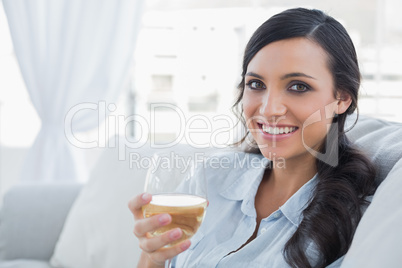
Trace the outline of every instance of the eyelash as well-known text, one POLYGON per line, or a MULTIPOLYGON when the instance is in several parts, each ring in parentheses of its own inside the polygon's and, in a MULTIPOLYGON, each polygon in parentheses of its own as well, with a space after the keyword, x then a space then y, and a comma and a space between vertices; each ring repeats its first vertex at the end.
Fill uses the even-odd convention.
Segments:
POLYGON ((251 80, 247 82, 246 85, 249 88, 253 90, 259 90, 264 89, 266 88, 263 82, 262 82, 258 80, 251 80), (253 82, 254 83, 259 83, 263 86, 262 87, 256 88, 257 87, 252 87, 253 82))
MULTIPOLYGON (((296 81, 288 87, 288 90, 292 92, 293 93, 300 94, 311 90, 311 87, 304 83, 299 81, 296 81), (290 89, 295 86, 302 86, 306 89, 302 90, 290 89)), ((251 80, 246 83, 246 86, 252 90, 259 90, 266 89, 264 83, 258 80, 251 80), (252 84, 254 83, 260 83, 261 85, 261 87, 253 87, 252 84)))
POLYGON ((293 92, 299 94, 306 92, 311 90, 311 87, 306 84, 299 81, 295 82, 288 88, 288 89, 293 92), (303 90, 301 90, 289 89, 295 86, 302 86, 306 89, 303 90))

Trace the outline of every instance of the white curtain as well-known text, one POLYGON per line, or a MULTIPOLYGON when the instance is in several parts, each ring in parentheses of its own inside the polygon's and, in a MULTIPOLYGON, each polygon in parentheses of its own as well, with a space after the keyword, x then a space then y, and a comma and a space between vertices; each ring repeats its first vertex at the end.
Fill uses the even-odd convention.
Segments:
MULTIPOLYGON (((74 107, 83 103, 97 104, 101 101, 108 103, 115 102, 122 88, 128 73, 139 28, 143 0, 2 0, 8 21, 15 51, 25 83, 33 104, 41 120, 41 129, 27 157, 22 175, 22 181, 84 181, 87 174, 85 163, 82 159, 83 150, 78 150, 66 139, 64 127, 66 114, 74 107)), ((101 120, 96 109, 86 109, 74 114, 72 125, 74 133, 88 131, 99 125, 101 120)))

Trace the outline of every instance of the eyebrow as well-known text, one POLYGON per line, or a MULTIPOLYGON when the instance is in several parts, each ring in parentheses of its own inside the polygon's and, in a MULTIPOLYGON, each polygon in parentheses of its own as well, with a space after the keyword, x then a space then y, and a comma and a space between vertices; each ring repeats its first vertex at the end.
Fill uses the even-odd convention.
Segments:
MULTIPOLYGON (((283 80, 294 77, 304 77, 316 80, 317 79, 313 77, 306 74, 299 72, 295 72, 297 73, 291 73, 283 75, 280 79, 283 80)), ((264 77, 256 73, 252 72, 249 72, 245 75, 248 76, 252 76, 263 80, 264 78, 264 77)))
POLYGON ((256 73, 252 72, 247 72, 245 76, 252 76, 263 80, 264 78, 264 77, 256 73))
POLYGON ((281 80, 283 80, 294 77, 304 77, 316 80, 317 79, 313 77, 303 73, 297 72, 296 73, 292 73, 286 74, 281 77, 281 80))

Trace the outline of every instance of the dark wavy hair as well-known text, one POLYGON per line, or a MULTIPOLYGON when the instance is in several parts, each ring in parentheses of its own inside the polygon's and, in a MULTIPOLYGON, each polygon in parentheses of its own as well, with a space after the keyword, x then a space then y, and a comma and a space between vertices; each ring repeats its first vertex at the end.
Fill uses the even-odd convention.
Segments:
MULTIPOLYGON (((324 159, 316 158, 317 176, 318 181, 308 205, 303 212, 303 220, 293 235, 286 244, 283 251, 285 259, 291 267, 303 268, 312 266, 306 254, 306 245, 313 242, 320 255, 320 262, 313 267, 324 267, 330 264, 345 254, 349 248, 356 228, 362 216, 362 207, 366 204, 366 197, 374 193, 375 167, 363 154, 350 143, 345 134, 344 126, 347 115, 353 113, 357 107, 358 92, 361 78, 357 57, 353 43, 344 27, 333 18, 320 11, 301 8, 287 10, 270 18, 257 29, 246 46, 243 63, 242 79, 238 87, 239 94, 233 109, 246 127, 241 104, 245 85, 245 76, 249 63, 260 49, 273 42, 281 40, 299 37, 304 37, 319 45, 326 51, 328 58, 328 67, 333 76, 334 86, 334 95, 338 92, 346 93, 351 97, 352 101, 346 112, 335 117, 332 125, 320 150, 333 157, 338 155, 337 165, 331 165, 324 159)), ((243 142, 249 133, 247 132, 240 142, 243 142)))

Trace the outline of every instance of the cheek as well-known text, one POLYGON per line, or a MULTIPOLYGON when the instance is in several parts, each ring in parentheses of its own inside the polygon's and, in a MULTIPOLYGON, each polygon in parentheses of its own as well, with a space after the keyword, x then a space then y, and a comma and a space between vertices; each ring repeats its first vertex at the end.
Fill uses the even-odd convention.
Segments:
POLYGON ((328 119, 325 111, 325 107, 314 107, 314 109, 309 109, 309 111, 304 114, 303 127, 302 126, 303 138, 303 142, 311 148, 317 149, 322 143, 327 134, 329 128, 332 121, 332 114, 328 119))
POLYGON ((304 126, 303 131, 303 140, 306 145, 312 148, 316 148, 316 147, 321 145, 325 138, 327 133, 327 126, 326 122, 317 122, 307 126, 304 126))
POLYGON ((327 96, 331 93, 326 94, 322 94, 318 95, 313 98, 306 100, 302 101, 297 107, 304 107, 299 109, 297 114, 300 119, 302 119, 303 123, 309 125, 313 122, 320 122, 323 124, 331 122, 337 107, 337 103, 336 99, 331 96, 327 96))
POLYGON ((243 110, 244 114, 246 120, 250 119, 254 114, 255 116, 255 112, 258 105, 257 106, 257 101, 252 99, 249 95, 245 92, 243 96, 242 103, 243 110))

